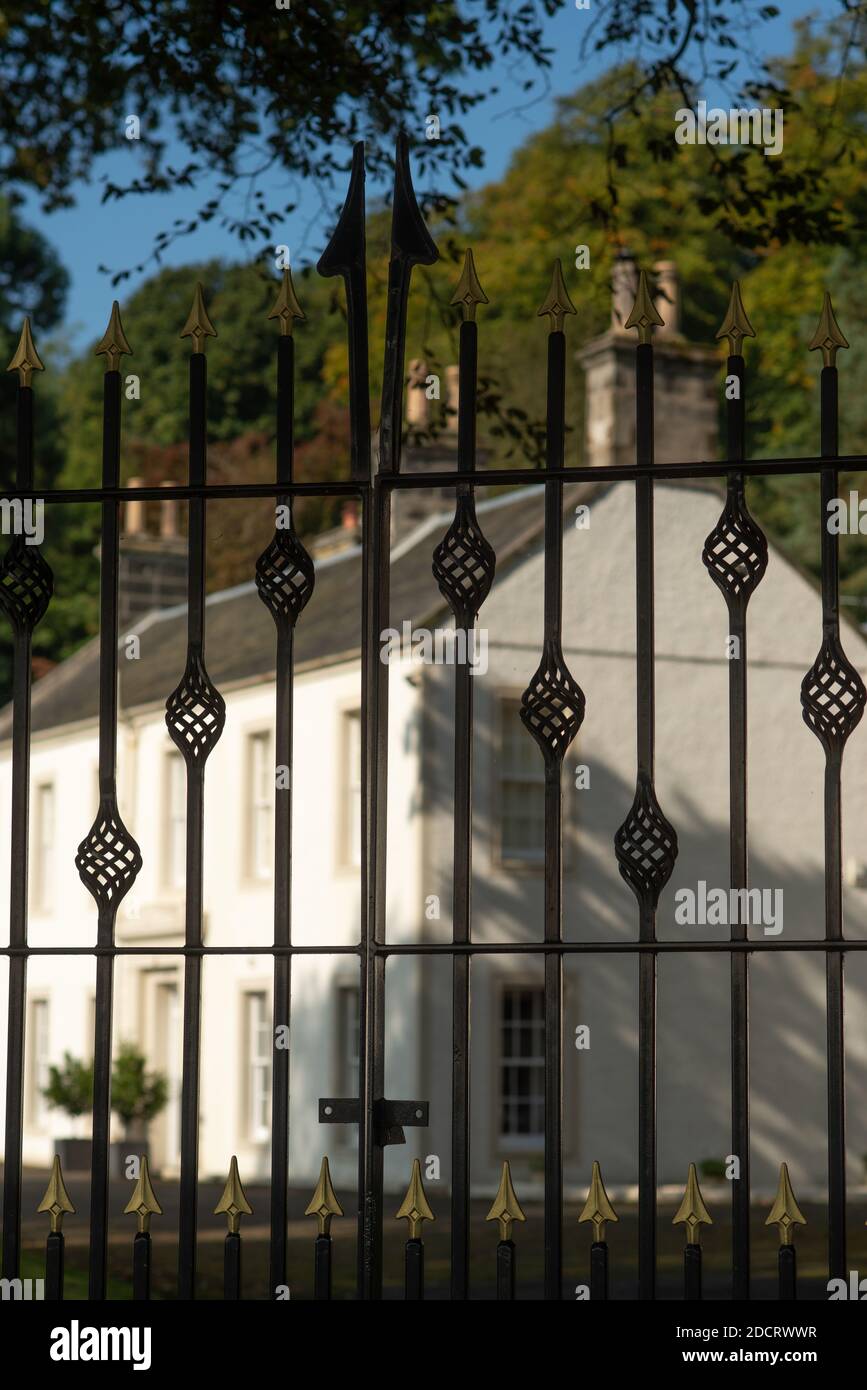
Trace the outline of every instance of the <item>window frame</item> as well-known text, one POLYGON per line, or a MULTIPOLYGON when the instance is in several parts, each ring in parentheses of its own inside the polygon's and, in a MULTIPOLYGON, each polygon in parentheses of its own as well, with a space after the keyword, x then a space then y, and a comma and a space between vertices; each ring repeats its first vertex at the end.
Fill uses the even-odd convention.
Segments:
POLYGON ((54 906, 53 895, 56 843, 57 811, 57 787, 54 778, 44 777, 37 781, 34 787, 34 844, 31 909, 36 916, 50 915, 54 906), (44 836, 46 818, 44 812, 44 795, 47 791, 51 795, 51 836, 47 857, 44 836), (52 870, 50 883, 46 875, 49 866, 52 870))
POLYGON ((265 985, 250 985, 242 988, 243 1068, 243 1133, 248 1143, 256 1145, 269 1141, 271 1137, 271 1099, 273 1072, 273 1044, 270 994, 265 985), (263 1101, 268 1120, 262 1124, 256 1117, 257 1101, 263 1101), (261 1055, 254 1047, 256 1033, 267 1040, 267 1045, 261 1055), (257 1024, 253 1017, 254 1001, 262 1003, 262 1018, 257 1024), (256 1077, 265 1077, 263 1086, 257 1082, 256 1077))
POLYGON ((273 881, 274 836, 274 820, 276 804, 276 775, 274 730, 267 724, 256 724, 245 730, 243 741, 243 802, 245 823, 243 877, 249 885, 264 886, 273 881), (263 800, 257 798, 256 775, 256 755, 253 749, 260 744, 265 745, 264 766, 267 789, 263 800), (262 846, 263 858, 259 861, 258 831, 257 826, 259 817, 263 817, 265 827, 268 831, 262 846), (267 774, 270 766, 270 780, 267 774))
POLYGON ((33 1130, 39 1133, 49 1132, 50 1106, 41 1093, 43 1086, 48 1083, 51 1060, 51 1003, 49 994, 41 992, 29 997, 27 1012, 27 1037, 32 1041, 28 1047, 27 1090, 29 1112, 33 1130), (41 1054, 38 1043, 40 1039, 46 1042, 44 1059, 41 1054), (42 1014, 45 1023, 37 1023, 38 1012, 42 1014))
POLYGON ((338 869, 350 873, 360 873, 363 853, 361 818, 363 808, 362 727, 360 706, 356 703, 345 703, 338 708, 339 727, 337 745, 339 752, 337 775, 338 814, 335 818, 337 829, 336 861, 338 869), (351 729, 353 722, 357 728, 358 757, 356 766, 352 751, 352 736, 351 729), (353 857, 357 843, 358 858, 353 857))
POLYGON ((165 750, 163 769, 163 805, 165 809, 164 826, 162 841, 161 885, 164 891, 173 895, 184 895, 186 883, 186 831, 187 809, 186 805, 187 771, 185 760, 178 750, 173 747, 165 750), (178 867, 179 874, 176 882, 174 874, 174 830, 176 825, 181 825, 181 862, 178 867), (173 814, 176 768, 178 770, 180 794, 182 805, 182 816, 178 817, 173 814))

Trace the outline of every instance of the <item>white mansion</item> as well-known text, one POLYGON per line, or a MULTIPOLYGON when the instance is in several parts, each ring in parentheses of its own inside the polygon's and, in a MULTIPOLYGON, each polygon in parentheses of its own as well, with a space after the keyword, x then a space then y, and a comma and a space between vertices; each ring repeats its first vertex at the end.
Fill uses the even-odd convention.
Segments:
MULTIPOLYGON (((272 935, 274 627, 251 582, 208 599, 207 668, 228 704, 224 734, 207 765, 205 823, 206 943, 250 946, 249 953, 207 958, 204 971, 200 1173, 223 1176, 234 1152, 245 1180, 269 1175, 272 959, 256 952, 272 935)), ((618 872, 612 840, 632 801, 635 773, 634 489, 628 482, 567 489, 564 510, 564 655, 587 700, 585 723, 564 764, 564 921, 569 940, 635 941, 637 903, 618 872), (575 528, 577 504, 590 504, 590 526, 575 528)), ((723 507, 720 491, 680 481, 656 485, 657 793, 679 836, 680 854, 658 910, 659 937, 724 941, 726 926, 683 926, 675 920, 675 893, 702 883, 728 888, 728 636, 725 605, 701 562, 702 545, 723 507)), ((542 633, 543 489, 528 487, 478 502, 478 521, 497 554, 497 577, 479 618, 488 635, 487 670, 475 676, 474 936, 500 944, 542 940, 542 758, 517 717, 520 696, 539 661, 542 633)), ((359 855, 360 550, 352 538, 317 561, 316 590, 296 629, 292 934, 299 945, 356 943, 360 926, 359 855)), ((803 723, 798 690, 821 642, 821 602, 815 585, 774 550, 748 614, 751 883, 782 892, 784 938, 823 935, 823 749, 803 723)), ((144 866, 117 919, 117 942, 145 947, 183 943, 185 770, 164 726, 164 704, 184 666, 186 611, 175 604, 138 621, 139 660, 120 659, 119 808, 142 850, 144 866)), ((390 661, 387 926, 391 941, 450 939, 454 669, 401 655, 390 661), (439 919, 424 909, 437 896, 439 919)), ((72 861, 96 807, 98 648, 93 642, 37 683, 33 696, 30 942, 91 946, 97 918, 72 861)), ((755 957, 752 969, 752 1120, 754 1183, 773 1190, 780 1161, 787 1160, 796 1191, 826 1184, 825 959, 787 951, 755 957)), ((595 1158, 611 1187, 637 1181, 637 959, 612 953, 569 957, 564 1004, 567 1187, 584 1192, 595 1158), (570 1045, 579 1025, 589 1025, 589 1049, 570 1045)), ((491 1194, 504 1156, 523 1196, 540 1182, 543 1141, 543 1004, 541 956, 482 956, 473 963, 473 1188, 491 1194)), ((730 1008, 728 955, 663 954, 659 967, 659 1181, 683 1182, 688 1163, 729 1153, 730 1008)), ((297 957, 293 965, 290 1182, 311 1185, 327 1151, 338 1190, 355 1185, 354 1132, 318 1124, 318 1098, 353 1094, 357 1081, 357 959, 349 955, 297 957)), ((390 957, 386 982, 386 1094, 430 1100, 430 1128, 407 1130, 407 1148, 386 1149, 387 1185, 405 1187, 410 1157, 439 1154, 444 1188, 450 1179, 451 969, 445 957, 390 957)), ((93 1050, 94 960, 82 956, 32 958, 28 978, 25 1163, 45 1166, 71 1123, 42 1100, 48 1064, 93 1050)), ((182 963, 155 951, 118 959, 114 1044, 132 1038, 170 1081, 170 1102, 149 1130, 155 1170, 178 1171, 182 963)), ((714 456, 716 363, 669 332, 659 339, 657 386, 658 453, 665 459, 714 456)), ((431 553, 450 523, 454 502, 441 496, 398 526, 392 550, 392 626, 445 627, 450 619, 431 572, 431 553)), ((613 330, 583 352, 588 384, 587 459, 629 458, 632 342, 613 330)), ((867 931, 867 728, 854 733, 844 758, 845 927, 851 937, 867 931)), ((858 1180, 867 1143, 867 958, 846 960, 850 1175, 858 1180)), ((8 711, 0 729, 0 837, 9 845, 10 758, 8 711)), ((867 641, 845 624, 848 658, 867 676, 867 641)), ((8 855, 0 864, 0 898, 8 892, 8 855)))

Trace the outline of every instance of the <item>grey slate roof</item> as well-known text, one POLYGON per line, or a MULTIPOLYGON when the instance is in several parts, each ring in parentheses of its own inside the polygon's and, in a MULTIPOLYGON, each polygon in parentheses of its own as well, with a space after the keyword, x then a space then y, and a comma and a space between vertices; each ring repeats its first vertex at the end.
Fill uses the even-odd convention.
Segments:
MULTIPOLYGON (((317 562, 314 593, 295 630, 295 670, 332 664, 359 654, 362 592, 361 550, 357 548, 317 562)), ((206 607, 206 665, 217 688, 271 678, 275 667, 275 626, 252 582, 209 596, 206 607)), ((178 682, 186 663, 186 605, 149 615, 134 627, 141 639, 141 659, 125 660, 123 640, 120 645, 120 708, 126 712, 163 704, 178 682)), ((391 550, 391 625, 398 627, 407 619, 419 625, 446 607, 431 572, 431 554, 450 523, 451 514, 442 514, 431 519, 391 550)), ((97 718, 98 711, 99 641, 94 639, 33 686, 32 729, 35 734, 97 718)), ((485 534, 496 553, 499 573, 540 541, 543 529, 543 489, 531 486, 488 500, 477 499, 477 510, 485 534)), ((577 499, 598 495, 606 484, 584 484, 564 489, 564 511, 574 508, 577 499)), ((0 713, 0 742, 11 737, 11 704, 0 713)))

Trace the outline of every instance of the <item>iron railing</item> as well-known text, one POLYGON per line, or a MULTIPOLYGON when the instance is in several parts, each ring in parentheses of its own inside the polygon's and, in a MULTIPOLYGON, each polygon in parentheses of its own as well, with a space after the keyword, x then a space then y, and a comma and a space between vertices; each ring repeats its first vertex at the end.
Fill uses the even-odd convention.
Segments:
MULTIPOLYGON (((42 369, 26 322, 12 366, 18 373, 16 498, 101 504, 99 810, 75 859, 97 906, 96 946, 30 946, 27 935, 31 639, 52 595, 52 575, 36 548, 15 537, 0 570, 0 601, 11 622, 14 647, 10 919, 5 1168, 3 1208, 3 1277, 15 1280, 20 1267, 26 977, 28 960, 36 955, 93 955, 96 968, 89 1295, 106 1297, 112 998, 116 959, 143 953, 184 959, 183 1053, 178 1297, 191 1299, 196 1286, 199 1096, 203 960, 236 952, 273 956, 274 1029, 289 1025, 292 960, 302 954, 355 955, 360 967, 359 1096, 320 1102, 320 1121, 358 1123, 358 1297, 382 1296, 383 1154, 403 1125, 427 1122, 426 1103, 385 1098, 385 966, 389 956, 446 956, 453 968, 451 1297, 470 1295, 470 1002, 473 959, 506 954, 544 957, 545 1047, 544 1292, 551 1301, 563 1297, 563 972, 567 956, 613 953, 637 956, 639 973, 639 1293, 650 1300, 656 1292, 656 994, 658 957, 668 952, 726 952, 731 958, 732 1135, 742 1174, 732 1185, 733 1293, 741 1299, 750 1293, 749 964, 754 953, 794 950, 824 954, 826 960, 830 1275, 846 1276, 843 974, 844 952, 867 950, 867 940, 845 941, 842 928, 840 782, 844 743, 863 713, 866 690, 840 647, 837 539, 823 523, 841 468, 865 471, 867 456, 838 458, 836 350, 844 344, 828 299, 812 347, 823 349, 820 456, 747 462, 744 443, 746 377, 741 345, 752 332, 736 285, 720 336, 729 338, 728 374, 740 387, 727 406, 727 459, 662 466, 654 464, 652 327, 660 321, 643 274, 628 327, 638 328, 636 464, 594 468, 565 466, 566 315, 574 312, 558 263, 540 314, 549 318, 546 469, 476 469, 477 308, 486 301, 469 251, 453 302, 461 310, 457 471, 400 472, 406 317, 412 270, 439 257, 413 195, 405 136, 397 145, 379 452, 371 469, 363 146, 355 147, 347 203, 317 269, 346 282, 352 463, 349 479, 300 484, 293 476, 294 319, 303 318, 287 271, 271 317, 278 319, 276 475, 273 484, 212 485, 207 482, 207 337, 214 333, 199 286, 182 336, 192 337, 188 484, 135 489, 136 500, 181 498, 189 509, 187 660, 178 684, 166 702, 166 725, 187 766, 185 943, 181 946, 116 944, 115 917, 141 866, 140 850, 122 822, 116 787, 119 505, 131 494, 120 485, 121 355, 129 351, 116 304, 98 352, 105 355, 102 487, 38 490, 33 476, 33 371, 42 369), (270 496, 285 507, 308 495, 357 498, 362 514, 362 931, 357 946, 293 945, 290 921, 292 776, 276 796, 273 941, 257 946, 211 946, 203 936, 204 778, 207 759, 223 731, 226 704, 206 673, 204 592, 207 501, 270 496), (807 940, 751 940, 744 924, 733 926, 730 940, 701 943, 657 940, 655 906, 676 862, 677 836, 657 801, 654 785, 654 479, 726 478, 726 505, 701 557, 728 605, 728 632, 740 642, 742 660, 730 662, 730 886, 747 888, 747 603, 767 566, 767 543, 744 503, 745 478, 782 473, 820 474, 823 632, 820 653, 802 685, 803 716, 825 748, 825 936, 807 940), (388 626, 391 499, 398 488, 455 487, 455 519, 433 556, 433 572, 459 627, 471 631, 494 579, 495 555, 479 527, 472 493, 481 476, 487 484, 542 486, 545 496, 544 622, 540 663, 523 696, 520 717, 543 757, 545 824, 544 928, 542 942, 480 943, 472 934, 473 687, 467 663, 455 668, 453 940, 449 943, 388 943, 385 916, 388 670, 380 659, 380 635, 388 626), (638 938, 635 942, 563 940, 561 763, 584 717, 585 699, 562 653, 562 495, 565 481, 633 481, 636 499, 637 769, 635 799, 614 841, 617 862, 638 901, 638 938)), ((276 623, 276 764, 292 767, 293 632, 314 589, 315 567, 293 529, 280 526, 255 567, 258 591, 276 623)), ((270 1297, 286 1284, 289 1163, 289 1050, 273 1053, 270 1212, 270 1297)), ((524 1219, 507 1164, 489 1218, 498 1220, 497 1293, 504 1299, 515 1295, 513 1223, 524 1219)), ((431 1216, 417 1162, 399 1214, 407 1219, 406 1298, 424 1295, 423 1221, 431 1216)), ((314 1248, 315 1297, 331 1296, 331 1218, 341 1212, 325 1160, 308 1212, 320 1221, 314 1248)), ((608 1297, 606 1222, 616 1219, 596 1163, 582 1219, 593 1223, 590 1297, 608 1297)), ((127 1210, 138 1218, 133 1257, 135 1298, 150 1296, 150 1217, 160 1209, 144 1162, 127 1210)), ((72 1210, 57 1161, 41 1209, 51 1217, 45 1268, 48 1297, 63 1297, 63 1216, 72 1210)), ((784 1165, 770 1218, 780 1229, 780 1297, 796 1295, 793 1227, 802 1219, 784 1165)), ((249 1209, 234 1159, 218 1210, 227 1214, 225 1297, 241 1296, 239 1218, 249 1209)), ((707 1215, 692 1165, 678 1218, 686 1225, 685 1296, 701 1297, 700 1227, 707 1215)))

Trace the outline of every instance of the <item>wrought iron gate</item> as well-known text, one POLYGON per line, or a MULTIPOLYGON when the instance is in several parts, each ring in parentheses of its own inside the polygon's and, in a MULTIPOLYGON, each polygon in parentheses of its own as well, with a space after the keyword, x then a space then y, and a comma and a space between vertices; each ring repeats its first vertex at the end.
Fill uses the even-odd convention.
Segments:
MULTIPOLYGON (((11 368, 19 373, 16 499, 101 504, 99 810, 76 855, 77 868, 97 907, 95 947, 31 946, 27 936, 31 638, 52 597, 52 574, 36 548, 16 535, 1 567, 0 598, 14 633, 10 941, 3 1223, 3 1275, 15 1280, 20 1263, 26 973, 31 956, 83 954, 96 958, 96 1006, 89 1286, 91 1300, 105 1298, 113 979, 117 957, 143 950, 184 959, 183 1052, 178 1297, 195 1296, 202 961, 233 949, 207 944, 202 933, 205 762, 224 729, 225 703, 208 676, 205 654, 205 522, 209 499, 272 497, 282 506, 308 494, 359 499, 363 534, 362 659, 362 932, 357 947, 293 945, 290 916, 291 789, 276 797, 273 942, 236 949, 273 957, 273 1024, 289 1024, 292 959, 302 953, 352 955, 360 965, 360 1076, 358 1097, 321 1101, 320 1121, 358 1124, 358 1296, 376 1300, 382 1293, 383 1153, 403 1125, 427 1122, 425 1102, 388 1099, 384 1093, 385 968, 389 955, 443 955, 453 963, 451 1297, 465 1300, 470 1294, 470 988, 474 957, 521 952, 544 956, 545 1052, 544 1297, 563 1297, 563 971, 568 954, 618 952, 636 956, 639 974, 639 1285, 644 1300, 656 1296, 656 977, 660 953, 724 951, 731 960, 732 1134, 742 1176, 733 1186, 733 1293, 749 1297, 750 1234, 748 997, 750 958, 756 952, 793 949, 824 954, 826 960, 830 1274, 846 1275, 843 1001, 844 950, 867 949, 867 941, 845 942, 842 926, 840 788, 842 753, 867 696, 840 643, 837 540, 822 523, 837 488, 837 349, 846 345, 827 299, 812 347, 822 349, 820 456, 746 461, 743 338, 753 335, 736 286, 720 336, 729 339, 728 374, 741 384, 727 408, 726 460, 654 466, 652 327, 661 322, 642 274, 628 328, 636 328, 637 452, 634 467, 565 467, 566 318, 573 310, 558 263, 540 314, 548 317, 547 469, 476 469, 477 307, 486 302, 469 252, 453 303, 461 311, 457 471, 420 474, 400 471, 406 316, 413 266, 432 264, 439 255, 418 210, 403 135, 397 146, 379 455, 371 469, 363 147, 356 146, 347 201, 318 272, 344 278, 347 304, 351 430, 351 478, 310 485, 293 480, 294 319, 303 317, 287 272, 271 316, 278 322, 276 475, 273 484, 208 485, 206 339, 214 333, 199 286, 183 336, 192 338, 189 386, 189 484, 136 490, 137 499, 180 498, 189 508, 187 664, 166 704, 166 725, 187 766, 185 945, 156 948, 115 944, 114 919, 142 864, 138 845, 123 824, 116 786, 119 506, 129 494, 120 485, 121 356, 129 350, 116 305, 98 351, 105 356, 102 487, 39 491, 33 474, 33 373, 42 368, 26 322, 11 368), (654 791, 654 477, 726 478, 726 506, 701 555, 727 606, 729 628, 746 652, 746 607, 767 566, 767 543, 745 506, 745 477, 781 473, 820 474, 823 624, 819 654, 802 685, 803 717, 825 749, 825 937, 791 942, 748 939, 746 925, 733 927, 731 941, 701 944, 657 940, 655 908, 676 861, 677 837, 654 791), (390 509, 397 488, 454 487, 455 519, 433 556, 433 573, 460 629, 471 630, 494 579, 495 557, 475 514, 473 489, 482 477, 486 484, 541 486, 545 496, 544 622, 540 662, 524 693, 520 717, 541 751, 545 786, 544 934, 541 942, 499 945, 473 941, 471 899, 473 688, 466 663, 455 671, 454 857, 453 941, 387 944, 385 914, 388 670, 380 659, 380 635, 388 625, 390 509), (566 941, 563 935, 561 785, 563 756, 582 723, 585 700, 561 650, 563 486, 601 478, 633 482, 636 496, 637 762, 635 798, 614 841, 620 872, 636 894, 639 938, 628 944, 566 941)), ((256 565, 256 584, 276 628, 276 762, 292 767, 293 632, 314 589, 315 566, 293 530, 279 527, 256 565)), ((290 1053, 275 1049, 272 1074, 270 1288, 276 1291, 286 1279, 290 1053)), ((747 889, 747 673, 744 659, 730 663, 730 852, 732 889, 747 889)), ((614 1216, 596 1166, 584 1215, 593 1225, 591 1297, 608 1296, 605 1222, 614 1216)), ((492 1214, 500 1220, 498 1296, 515 1294, 515 1251, 510 1228, 522 1215, 506 1168, 492 1214)), ((62 1297, 65 1190, 57 1168, 42 1207, 51 1220, 46 1277, 50 1296, 62 1297)), ((240 1297, 240 1219, 246 1205, 234 1160, 221 1207, 228 1217, 225 1297, 240 1297)), ((401 1213, 408 1218, 407 1297, 423 1296, 422 1222, 429 1209, 417 1174, 401 1213)), ((780 1294, 795 1296, 793 1228, 799 1214, 784 1168, 772 1218, 781 1227, 780 1294)), ((685 1294, 700 1297, 702 1198, 692 1173, 681 1213, 687 1229, 685 1294)), ((148 1297, 149 1215, 157 1205, 145 1171, 128 1210, 140 1216, 134 1256, 136 1297, 148 1297)), ((311 1210, 321 1218, 315 1256, 317 1297, 330 1293, 330 1217, 335 1205, 326 1166, 311 1210)))

